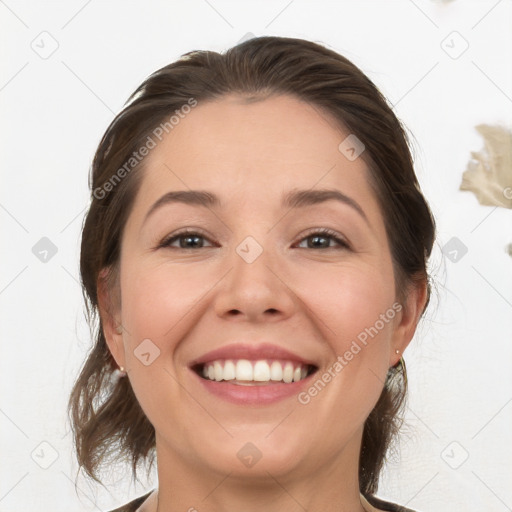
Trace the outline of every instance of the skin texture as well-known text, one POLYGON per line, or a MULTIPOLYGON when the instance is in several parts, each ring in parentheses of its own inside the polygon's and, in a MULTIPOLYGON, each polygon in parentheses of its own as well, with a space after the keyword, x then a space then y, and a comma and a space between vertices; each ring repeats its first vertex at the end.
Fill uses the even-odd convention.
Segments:
MULTIPOLYGON (((382 215, 368 180, 368 168, 361 157, 351 162, 337 148, 349 134, 318 109, 285 94, 250 103, 233 94, 216 101, 198 104, 146 157, 143 181, 123 234, 120 270, 120 305, 108 303, 113 295, 100 284, 100 308, 107 343, 118 364, 124 366, 143 411, 156 429, 159 487, 159 512, 195 509, 204 512, 242 510, 249 512, 372 510, 360 500, 357 473, 363 424, 381 394, 388 368, 396 363, 413 336, 427 294, 424 284, 410 290, 404 308, 305 406, 295 396, 267 406, 238 406, 208 393, 188 367, 190 361, 214 349, 237 342, 277 344, 317 363, 320 375, 348 350, 361 331, 371 326, 396 302, 393 268, 382 215), (281 195, 292 189, 337 189, 358 202, 365 212, 368 222, 352 207, 333 201, 296 209, 282 208, 281 195), (222 207, 215 208, 178 204, 164 205, 143 222, 151 206, 166 192, 189 189, 210 191, 221 197, 222 207), (171 248, 156 248, 164 238, 186 227, 201 231, 203 247, 181 248, 179 238, 171 248), (262 254, 250 265, 236 253, 236 247, 250 235, 264 248, 262 254), (133 353, 143 339, 151 339, 161 354, 147 367, 133 353), (317 228, 331 228, 350 244, 348 250, 327 237, 317 249, 310 238, 317 228), (247 442, 255 444, 263 457, 248 469, 236 455, 247 442), (114 315, 106 314, 110 304, 114 315)), ((157 511, 155 495, 143 510, 157 511)))

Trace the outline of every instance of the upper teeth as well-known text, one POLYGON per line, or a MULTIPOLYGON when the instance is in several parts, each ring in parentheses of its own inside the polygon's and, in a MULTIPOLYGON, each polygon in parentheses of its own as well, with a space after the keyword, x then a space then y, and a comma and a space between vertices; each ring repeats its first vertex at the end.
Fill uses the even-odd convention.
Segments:
POLYGON ((271 381, 283 381, 287 383, 294 381, 298 381, 306 377, 308 372, 307 366, 298 363, 274 361, 270 363, 266 360, 252 361, 241 359, 236 361, 230 360, 219 360, 208 362, 203 367, 203 376, 211 380, 220 381, 225 380, 248 381, 266 382, 271 381))

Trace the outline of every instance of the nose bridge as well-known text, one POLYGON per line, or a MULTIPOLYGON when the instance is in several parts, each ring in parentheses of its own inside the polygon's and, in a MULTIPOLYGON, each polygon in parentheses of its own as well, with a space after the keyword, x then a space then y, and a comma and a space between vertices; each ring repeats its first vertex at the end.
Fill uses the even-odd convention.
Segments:
POLYGON ((272 263, 276 264, 275 249, 271 245, 271 237, 265 237, 260 234, 258 237, 260 241, 254 236, 250 235, 246 236, 236 247, 231 261, 233 268, 231 273, 231 277, 233 288, 240 294, 253 295, 255 299, 260 300, 276 291, 275 275, 271 272, 272 263))
POLYGON ((265 315, 280 313, 285 316, 290 315, 293 305, 292 293, 279 276, 277 251, 271 245, 271 237, 264 235, 266 230, 262 229, 260 234, 248 235, 239 242, 235 247, 229 262, 231 270, 226 277, 227 281, 222 288, 216 298, 216 311, 221 316, 239 314, 253 320, 265 315))

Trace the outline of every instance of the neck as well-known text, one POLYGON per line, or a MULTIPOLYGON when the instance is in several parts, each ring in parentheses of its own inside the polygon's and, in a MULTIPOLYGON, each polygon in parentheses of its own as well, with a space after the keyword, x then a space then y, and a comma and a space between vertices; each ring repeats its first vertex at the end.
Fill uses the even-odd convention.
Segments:
POLYGON ((362 512, 373 510, 359 492, 358 469, 360 444, 362 431, 358 433, 340 452, 333 454, 329 460, 298 462, 296 466, 280 472, 278 465, 268 463, 265 467, 263 458, 252 468, 244 470, 238 468, 232 471, 220 472, 215 469, 191 464, 190 457, 182 458, 176 456, 176 450, 170 450, 161 439, 157 438, 157 451, 159 490, 151 496, 153 505, 147 507, 147 512, 176 512, 180 511, 198 512, 228 512, 234 510, 243 510, 247 512, 293 512, 362 512))

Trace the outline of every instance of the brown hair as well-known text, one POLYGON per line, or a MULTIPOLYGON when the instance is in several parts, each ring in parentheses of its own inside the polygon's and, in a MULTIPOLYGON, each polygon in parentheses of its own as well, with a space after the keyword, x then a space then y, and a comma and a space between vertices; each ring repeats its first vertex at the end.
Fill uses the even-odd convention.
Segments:
MULTIPOLYGON (((140 183, 143 162, 127 169, 126 164, 158 126, 184 105, 219 98, 231 92, 258 99, 273 94, 289 94, 329 113, 364 144, 365 150, 361 156, 370 168, 370 182, 375 191, 384 219, 394 267, 397 293, 405 297, 407 285, 419 282, 427 283, 427 300, 423 314, 430 299, 430 283, 427 266, 435 235, 435 222, 418 184, 406 134, 402 125, 377 88, 363 72, 343 56, 318 44, 300 39, 277 37, 260 37, 246 41, 221 54, 211 51, 193 51, 149 76, 136 90, 105 132, 94 157, 91 172, 91 204, 83 225, 80 267, 82 283, 88 318, 95 341, 71 393, 68 405, 79 466, 98 483, 97 472, 107 461, 119 461, 123 455, 130 459, 134 480, 140 460, 155 462, 155 431, 138 403, 128 378, 120 379, 113 385, 110 380, 116 364, 107 346, 98 312, 98 278, 102 270, 108 269, 108 287, 116 287, 122 233, 140 183)), ((390 369, 378 402, 365 422, 359 464, 360 491, 367 497, 378 490, 379 475, 392 440, 400 428, 407 384, 403 360, 390 369)))

